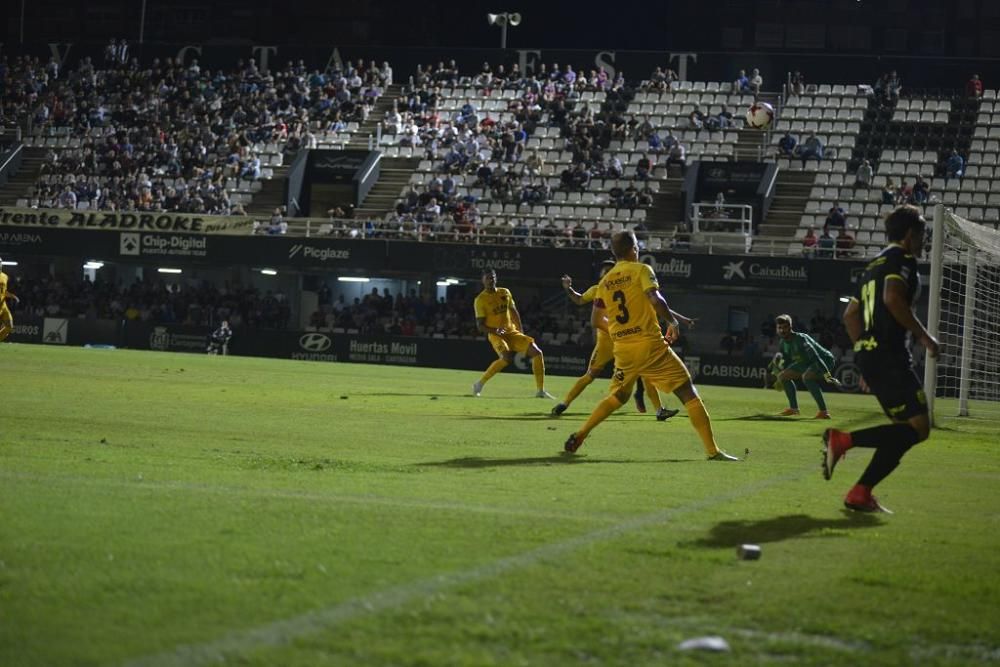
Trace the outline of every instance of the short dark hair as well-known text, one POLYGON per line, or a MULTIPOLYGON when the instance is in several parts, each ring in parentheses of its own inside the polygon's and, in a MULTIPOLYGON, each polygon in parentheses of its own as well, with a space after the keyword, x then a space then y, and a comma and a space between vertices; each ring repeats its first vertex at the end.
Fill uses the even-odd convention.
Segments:
POLYGON ((890 242, 897 242, 902 240, 910 230, 921 232, 925 229, 927 224, 923 217, 919 208, 911 205, 903 205, 898 207, 886 216, 885 225, 887 237, 890 242))
POLYGON ((782 323, 786 323, 790 327, 792 327, 792 316, 785 314, 781 314, 774 319, 776 324, 782 323))
POLYGON ((496 273, 495 269, 491 268, 486 268, 482 270, 481 276, 491 275, 492 274, 496 274, 496 273))
POLYGON ((615 257, 621 258, 635 245, 636 241, 634 234, 630 231, 621 231, 616 233, 612 237, 612 249, 615 257))

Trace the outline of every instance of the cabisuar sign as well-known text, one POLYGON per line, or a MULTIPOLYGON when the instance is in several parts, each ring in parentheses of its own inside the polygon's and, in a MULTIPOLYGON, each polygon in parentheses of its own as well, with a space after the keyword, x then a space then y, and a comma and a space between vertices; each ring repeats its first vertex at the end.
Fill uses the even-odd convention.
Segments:
POLYGON ((135 231, 202 233, 209 234, 233 234, 248 233, 252 228, 253 222, 251 218, 184 214, 105 211, 96 212, 53 209, 0 208, 0 225, 21 226, 39 226, 49 228, 122 230, 135 231))

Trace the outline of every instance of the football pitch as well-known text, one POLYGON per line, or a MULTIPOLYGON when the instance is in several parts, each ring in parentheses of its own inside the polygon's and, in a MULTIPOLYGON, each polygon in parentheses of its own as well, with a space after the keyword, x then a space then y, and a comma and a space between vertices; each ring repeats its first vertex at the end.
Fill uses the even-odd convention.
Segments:
MULTIPOLYGON (((18 345, 0 346, 5 407, 0 442, 0 665, 400 665, 931 664, 1000 662, 1000 466, 996 422, 947 419, 876 492, 894 516, 848 513, 840 502, 871 456, 869 450, 852 450, 829 483, 820 476, 820 433, 829 422, 769 417, 785 406, 782 393, 701 386, 721 447, 749 458, 738 464, 707 462, 684 413, 662 424, 627 405, 598 428, 574 457, 561 457, 561 445, 600 398, 608 381, 598 380, 559 420, 547 416, 553 402, 535 398, 531 376, 502 373, 488 383, 481 399, 468 395, 477 372, 18 345), (729 642, 729 653, 683 652, 677 646, 686 639, 715 635, 729 642), (743 542, 761 545, 761 560, 739 560, 735 550, 743 542)), ((884 422, 871 396, 828 395, 834 426, 848 428, 884 422)), ((574 379, 550 376, 546 388, 561 398, 574 379)), ((803 414, 812 415, 812 399, 800 393, 803 414)))

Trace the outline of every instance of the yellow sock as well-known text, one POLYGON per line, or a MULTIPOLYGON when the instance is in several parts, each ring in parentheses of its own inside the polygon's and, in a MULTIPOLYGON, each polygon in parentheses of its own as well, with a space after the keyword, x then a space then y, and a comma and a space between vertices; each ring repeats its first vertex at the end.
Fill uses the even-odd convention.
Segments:
POLYGON ((509 364, 506 360, 499 358, 488 367, 480 379, 479 383, 484 384, 493 376, 504 369, 509 364))
POLYGON ((570 390, 563 401, 563 405, 570 405, 588 385, 594 381, 589 372, 579 378, 570 390))
POLYGON ((715 441, 709 416, 702 400, 699 396, 687 402, 684 406, 689 416, 691 424, 702 441, 705 451, 708 456, 713 456, 720 451, 715 441))
POLYGON ((646 393, 652 406, 654 413, 659 411, 662 406, 657 388, 651 383, 644 381, 644 386, 646 390, 646 393))
POLYGON ((605 398, 597 405, 584 425, 577 433, 580 439, 586 438, 589 433, 600 423, 609 416, 623 404, 613 395, 605 398))
POLYGON ((532 358, 532 369, 536 384, 536 388, 540 391, 544 389, 545 371, 544 360, 543 355, 537 355, 532 358))

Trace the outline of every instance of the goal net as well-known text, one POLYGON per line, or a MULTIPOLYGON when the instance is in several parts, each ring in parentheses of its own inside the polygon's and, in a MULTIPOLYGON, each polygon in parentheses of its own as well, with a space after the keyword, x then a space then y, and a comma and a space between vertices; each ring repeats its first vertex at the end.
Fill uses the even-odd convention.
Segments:
POLYGON ((935 210, 932 240, 931 269, 928 315, 928 330, 941 342, 941 352, 936 360, 927 357, 925 367, 925 386, 932 414, 940 417, 955 416, 1000 420, 1000 232, 990 224, 977 223, 960 217, 939 205, 935 210))

